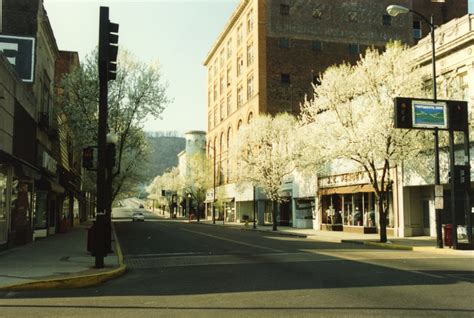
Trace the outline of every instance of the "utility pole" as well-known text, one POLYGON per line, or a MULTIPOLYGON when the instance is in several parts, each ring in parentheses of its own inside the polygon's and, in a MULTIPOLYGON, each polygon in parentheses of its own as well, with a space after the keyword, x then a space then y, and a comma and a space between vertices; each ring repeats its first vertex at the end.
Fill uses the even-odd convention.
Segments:
POLYGON ((111 232, 106 230, 107 221, 106 218, 107 202, 110 192, 107 188, 106 176, 107 148, 107 143, 106 139, 107 131, 108 105, 108 81, 116 79, 116 62, 118 50, 118 24, 111 23, 109 19, 109 7, 100 7, 99 42, 99 57, 98 61, 99 77, 99 109, 98 142, 98 158, 97 181, 97 211, 96 220, 94 225, 95 235, 95 268, 104 268, 104 258, 106 254, 107 233, 110 237, 111 232))

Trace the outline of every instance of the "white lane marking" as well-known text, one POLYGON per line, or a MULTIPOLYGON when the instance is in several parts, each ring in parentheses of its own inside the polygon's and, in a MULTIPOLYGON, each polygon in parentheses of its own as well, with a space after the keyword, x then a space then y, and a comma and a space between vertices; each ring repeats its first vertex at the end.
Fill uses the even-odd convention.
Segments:
POLYGON ((186 229, 181 229, 184 231, 185 231, 197 234, 214 238, 225 241, 231 242, 233 243, 251 247, 267 250, 275 252, 284 252, 283 250, 275 249, 267 247, 257 245, 243 242, 217 236, 200 232, 186 229))

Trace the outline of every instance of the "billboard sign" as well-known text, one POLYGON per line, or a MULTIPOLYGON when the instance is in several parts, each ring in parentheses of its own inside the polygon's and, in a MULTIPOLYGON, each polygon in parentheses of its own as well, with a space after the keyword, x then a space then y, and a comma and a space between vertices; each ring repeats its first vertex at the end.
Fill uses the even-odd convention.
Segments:
POLYGON ((412 100, 412 126, 415 128, 431 128, 448 129, 448 117, 447 102, 439 102, 435 103, 431 101, 421 100, 412 100))
POLYGON ((26 37, 14 36, 0 35, 0 50, 12 65, 21 79, 25 82, 33 82, 34 78, 34 68, 35 46, 35 37, 26 37))

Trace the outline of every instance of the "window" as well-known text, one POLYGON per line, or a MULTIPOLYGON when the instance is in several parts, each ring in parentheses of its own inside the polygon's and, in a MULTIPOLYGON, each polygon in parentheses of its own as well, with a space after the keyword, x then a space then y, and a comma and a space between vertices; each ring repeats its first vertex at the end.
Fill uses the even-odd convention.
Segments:
POLYGON ((242 24, 240 24, 237 28, 237 44, 239 47, 242 43, 243 39, 242 28, 242 24))
POLYGON ((229 116, 232 112, 232 96, 230 93, 227 97, 227 116, 229 116))
POLYGON ((213 88, 213 100, 216 101, 217 99, 218 93, 217 89, 217 85, 218 84, 214 83, 213 88))
POLYGON ((250 124, 252 121, 253 117, 253 113, 251 111, 248 116, 248 123, 250 124))
POLYGON ((223 48, 220 53, 220 67, 223 68, 225 61, 225 52, 223 48))
POLYGON ((247 33, 251 33, 253 30, 253 10, 250 10, 249 14, 247 16, 247 33))
POLYGON ((243 89, 242 85, 239 85, 237 89, 237 107, 241 107, 243 103, 243 89))
POLYGON ((212 97, 212 94, 210 89, 208 92, 208 108, 211 104, 212 100, 211 101, 212 97))
POLYGON ((359 44, 349 44, 349 53, 352 54, 359 54, 359 53, 360 47, 359 49, 359 44))
POLYGON ((215 106, 214 109, 214 121, 213 126, 216 127, 218 123, 218 116, 217 112, 218 112, 217 106, 215 106))
POLYGON ((254 94, 254 78, 252 74, 247 80, 247 99, 250 99, 254 94))
POLYGON ((242 55, 239 55, 237 58, 237 76, 239 76, 242 74, 243 62, 244 64, 243 60, 242 55))
POLYGON ((248 44, 247 49, 247 65, 250 66, 253 62, 254 58, 253 53, 253 44, 252 42, 248 44))
POLYGON ((208 117, 208 130, 211 130, 212 126, 212 112, 209 112, 208 117))
POLYGON ((279 44, 278 44, 280 48, 290 48, 290 42, 289 38, 284 37, 280 37, 282 38, 279 38, 279 44))
POLYGON ((220 121, 223 121, 225 117, 224 108, 224 104, 225 106, 224 100, 221 100, 220 105, 220 121))
POLYGON ((224 81, 224 77, 223 74, 220 78, 220 85, 219 83, 220 89, 220 94, 222 95, 224 92, 225 86, 224 81))
POLYGON ((229 86, 231 84, 232 78, 232 74, 231 76, 232 69, 230 65, 229 65, 227 69, 226 75, 227 79, 227 84, 225 85, 229 86))
POLYGON ((390 26, 392 21, 391 20, 391 16, 389 15, 384 15, 382 16, 383 24, 383 25, 388 26, 390 26))
POLYGON ((211 79, 212 81, 213 75, 213 67, 211 64, 209 67, 208 79, 210 83, 211 79))
POLYGON ((290 84, 291 80, 290 82, 290 75, 285 73, 282 73, 281 76, 281 83, 284 84, 290 84))
POLYGON ((214 76, 216 76, 218 71, 218 63, 217 58, 214 62, 214 68, 213 66, 214 72, 214 76))
POLYGON ((280 14, 283 15, 289 15, 290 8, 289 5, 285 4, 280 4, 280 14))
POLYGON ((422 38, 421 21, 414 20, 413 23, 413 37, 416 39, 420 39, 422 38))
POLYGON ((313 41, 312 44, 312 49, 315 51, 321 51, 322 49, 322 42, 320 41, 313 41))
POLYGON ((229 38, 227 42, 227 59, 230 59, 232 55, 232 38, 229 38))
POLYGON ((239 131, 242 125, 242 120, 239 120, 237 126, 237 131, 239 131))

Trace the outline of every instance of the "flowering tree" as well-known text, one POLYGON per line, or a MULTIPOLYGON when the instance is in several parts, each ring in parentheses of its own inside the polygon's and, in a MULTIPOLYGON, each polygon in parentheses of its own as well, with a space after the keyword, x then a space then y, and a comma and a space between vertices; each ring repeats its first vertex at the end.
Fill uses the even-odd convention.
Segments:
POLYGON ((198 214, 198 221, 203 208, 206 197, 206 193, 207 189, 211 188, 213 184, 213 180, 212 165, 204 152, 198 152, 193 154, 188 158, 186 158, 186 170, 184 174, 183 190, 183 195, 190 194, 197 205, 198 214))
MULTIPOLYGON (((184 182, 184 180, 180 173, 179 168, 175 167, 159 176, 155 177, 153 181, 148 186, 146 190, 151 196, 156 198, 161 196, 162 190, 169 191, 176 193, 176 195, 181 196, 184 182)), ((162 197, 162 200, 167 206, 172 207, 172 197, 162 197)))
POLYGON ((256 118, 249 124, 243 127, 237 135, 236 142, 231 149, 232 154, 231 157, 234 158, 237 166, 233 170, 239 183, 250 183, 263 189, 266 195, 273 203, 272 215, 273 223, 273 230, 277 230, 277 204, 282 202, 284 198, 280 196, 280 189, 285 177, 291 176, 296 167, 296 163, 301 154, 298 150, 298 144, 295 139, 297 128, 297 120, 291 115, 284 113, 273 117, 266 115, 261 115, 256 118))
MULTIPOLYGON (((158 63, 147 64, 140 62, 130 53, 125 50, 120 50, 118 60, 118 72, 116 80, 109 82, 109 100, 108 131, 118 135, 117 154, 117 170, 113 175, 113 198, 122 193, 131 193, 141 179, 147 179, 140 172, 140 167, 144 162, 147 152, 146 142, 142 128, 143 124, 147 118, 152 117, 158 118, 170 101, 166 95, 166 86, 163 81, 158 63)), ((81 149, 88 146, 97 144, 98 111, 99 99, 98 72, 97 63, 98 53, 96 49, 90 54, 76 71, 65 76, 62 80, 62 87, 64 91, 64 111, 68 119, 67 123, 74 133, 77 148, 81 149)), ((89 188, 95 188, 95 176, 90 173, 89 188)))
POLYGON ((378 209, 381 242, 387 242, 386 226, 389 209, 388 194, 392 188, 391 169, 405 158, 413 156, 432 145, 432 136, 425 131, 398 129, 394 128, 394 105, 393 98, 398 96, 423 97, 427 96, 422 74, 411 62, 409 50, 397 43, 389 43, 384 53, 370 48, 356 65, 345 64, 329 68, 321 77, 321 85, 314 88, 314 98, 305 102, 302 108, 301 120, 303 124, 311 124, 312 137, 317 140, 318 148, 328 162, 335 159, 349 159, 357 163, 366 173, 374 190, 378 209))

